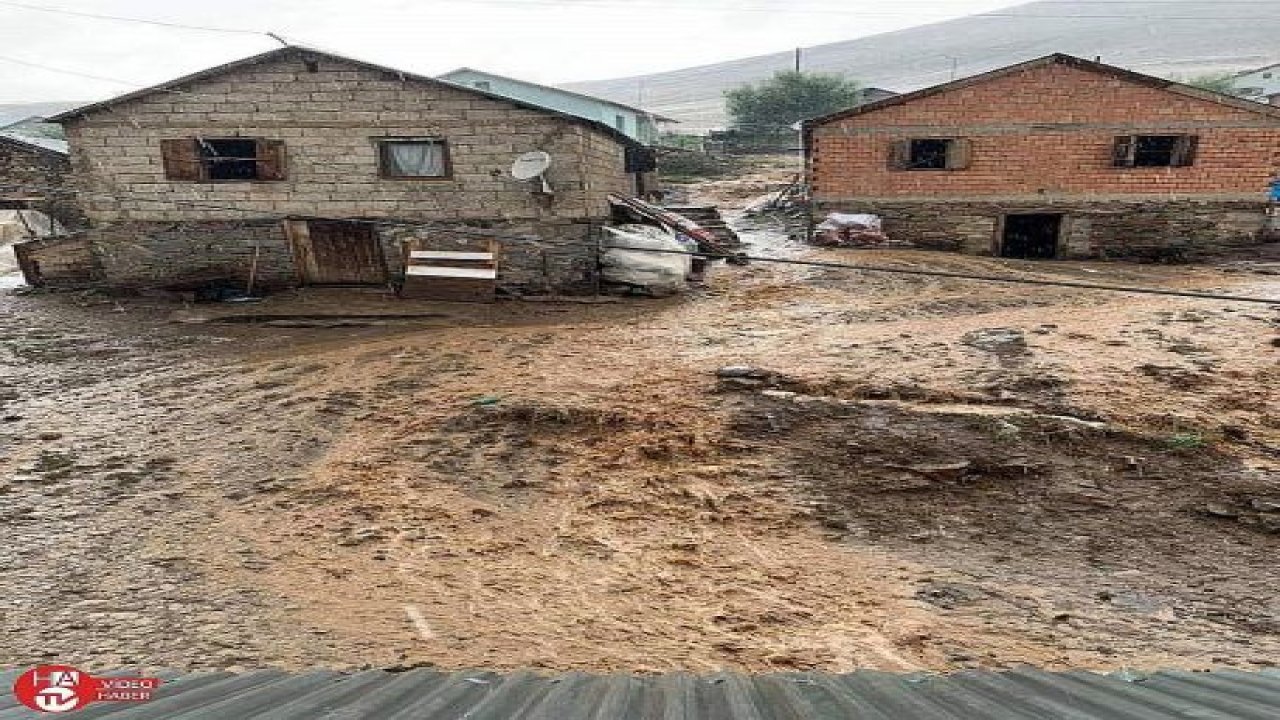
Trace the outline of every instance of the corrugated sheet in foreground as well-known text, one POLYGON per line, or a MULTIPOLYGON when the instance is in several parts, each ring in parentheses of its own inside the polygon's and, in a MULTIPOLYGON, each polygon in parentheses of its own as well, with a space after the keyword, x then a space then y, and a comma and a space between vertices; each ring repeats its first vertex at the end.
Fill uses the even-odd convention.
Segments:
MULTIPOLYGON (((195 674, 171 678, 151 702, 140 704, 100 703, 61 718, 123 720, 815 720, 1280 720, 1280 672, 1223 671, 1208 673, 1164 672, 1142 677, 1075 672, 1051 673, 1025 669, 998 672, 969 671, 946 675, 903 675, 866 671, 843 675, 797 673, 753 676, 730 674, 710 676, 679 675, 649 676, 568 674, 551 677, 526 672, 503 675, 479 671, 446 673, 423 669, 397 673, 378 671, 345 674, 327 671, 293 674, 277 671, 195 674)), ((8 694, 0 696, 0 720, 48 717, 23 708, 8 694)), ((17 672, 0 671, 0 682, 10 686, 17 672)))

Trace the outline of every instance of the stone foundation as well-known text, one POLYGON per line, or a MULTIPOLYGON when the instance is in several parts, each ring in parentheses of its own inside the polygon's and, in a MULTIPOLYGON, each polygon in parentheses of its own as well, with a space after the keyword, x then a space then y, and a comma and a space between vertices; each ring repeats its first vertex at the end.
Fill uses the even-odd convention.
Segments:
MULTIPOLYGON (((84 232, 93 260, 93 284, 122 290, 197 285, 218 280, 229 280, 239 285, 246 282, 257 252, 256 289, 293 287, 301 284, 292 249, 281 220, 246 221, 137 222, 106 225, 84 232)), ((379 221, 378 232, 391 284, 398 284, 403 277, 403 243, 412 239, 434 249, 484 248, 491 237, 499 243, 499 287, 507 292, 522 294, 581 294, 595 291, 597 279, 597 246, 602 220, 561 220, 539 221, 478 220, 465 223, 432 224, 379 221)))
POLYGON ((830 212, 871 213, 884 217, 885 231, 891 238, 909 241, 921 247, 977 254, 998 254, 1001 217, 1008 214, 1044 213, 1065 215, 1059 246, 1059 258, 1156 258, 1168 255, 1205 255, 1263 243, 1267 204, 1263 201, 1093 201, 927 202, 917 201, 868 201, 818 202, 813 215, 817 223, 830 212))

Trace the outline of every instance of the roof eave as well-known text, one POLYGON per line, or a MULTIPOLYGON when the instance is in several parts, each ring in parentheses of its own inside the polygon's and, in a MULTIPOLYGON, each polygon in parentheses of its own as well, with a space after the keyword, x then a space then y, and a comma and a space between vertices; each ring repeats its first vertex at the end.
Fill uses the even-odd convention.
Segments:
POLYGON ((276 56, 282 57, 293 54, 308 55, 323 57, 383 72, 394 73, 406 79, 430 85, 446 86, 491 99, 512 104, 522 108, 552 115, 595 128, 610 135, 624 144, 641 145, 637 141, 604 123, 466 85, 410 72, 303 46, 291 45, 226 63, 159 84, 70 110, 49 118, 49 122, 62 124, 112 106, 202 80, 265 61, 276 56))

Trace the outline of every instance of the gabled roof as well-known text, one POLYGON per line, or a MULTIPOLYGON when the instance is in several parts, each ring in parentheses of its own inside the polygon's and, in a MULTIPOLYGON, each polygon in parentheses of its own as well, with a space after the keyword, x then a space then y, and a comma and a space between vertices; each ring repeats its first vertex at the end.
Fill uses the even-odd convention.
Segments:
POLYGON ((449 83, 451 76, 467 73, 471 73, 498 80, 515 83, 529 87, 596 102, 620 108, 643 115, 649 116, 660 122, 666 122, 679 123, 679 120, 658 114, 644 109, 608 99, 567 90, 558 87, 539 84, 529 81, 467 67, 461 67, 436 77, 449 83))
POLYGON ((69 149, 67 141, 53 138, 38 137, 19 134, 0 130, 0 142, 6 142, 18 144, 35 151, 57 154, 64 156, 68 155, 69 149))
POLYGON ((886 108, 909 103, 913 101, 977 85, 1030 70, 1053 65, 1064 65, 1117 78, 1132 83, 1268 116, 1280 120, 1280 107, 1273 106, 1184 84, 1065 54, 1058 53, 984 73, 806 120, 801 123, 806 130, 833 121, 874 112, 886 108))
POLYGON ((639 145, 636 141, 606 124, 543 106, 475 88, 327 52, 303 46, 291 45, 216 66, 152 86, 121 95, 107 100, 78 107, 48 118, 49 123, 66 123, 96 112, 158 93, 171 92, 182 92, 181 88, 192 83, 213 78, 248 67, 288 57, 331 60, 379 72, 392 73, 407 82, 414 82, 436 87, 444 87, 503 102, 534 111, 556 116, 605 133, 622 143, 631 146, 639 145))

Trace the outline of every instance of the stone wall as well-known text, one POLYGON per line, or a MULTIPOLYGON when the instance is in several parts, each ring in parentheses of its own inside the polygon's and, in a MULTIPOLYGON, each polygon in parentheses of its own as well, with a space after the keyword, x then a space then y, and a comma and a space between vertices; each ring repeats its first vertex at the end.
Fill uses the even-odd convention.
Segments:
MULTIPOLYGON (((93 283, 118 288, 180 287, 224 280, 238 286, 246 282, 257 251, 256 289, 267 289, 294 286, 300 281, 293 253, 282 222, 274 220, 245 221, 151 222, 114 223, 87 233, 94 260, 93 283)), ((436 249, 477 249, 486 247, 489 237, 499 243, 499 285, 505 292, 521 294, 584 293, 595 290, 599 223, 592 220, 526 221, 491 220, 466 223, 420 224, 407 221, 378 225, 378 235, 393 285, 403 278, 403 244, 414 239, 436 249)))
POLYGON ((815 215, 820 218, 827 212, 872 213, 884 217, 886 234, 929 249, 952 250, 975 254, 995 254, 999 252, 998 230, 1002 216, 1013 213, 1034 213, 1065 214, 1065 223, 1059 248, 1059 258, 1113 257, 1118 258, 1148 258, 1161 256, 1169 249, 1183 250, 1194 256, 1258 244, 1262 237, 1266 219, 1266 203, 1257 201, 1165 201, 1150 199, 1142 201, 1096 201, 1066 200, 1030 203, 1013 200, 973 202, 939 200, 934 202, 900 201, 828 202, 817 205, 815 215))
POLYGON ((67 182, 71 167, 68 157, 58 153, 0 137, 0 202, 15 207, 26 207, 44 212, 69 228, 81 227, 85 221, 77 203, 73 189, 67 182), (18 198, 32 198, 29 202, 18 198))

